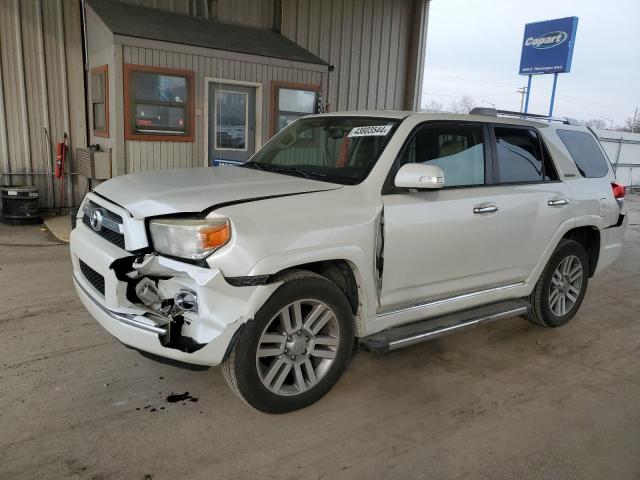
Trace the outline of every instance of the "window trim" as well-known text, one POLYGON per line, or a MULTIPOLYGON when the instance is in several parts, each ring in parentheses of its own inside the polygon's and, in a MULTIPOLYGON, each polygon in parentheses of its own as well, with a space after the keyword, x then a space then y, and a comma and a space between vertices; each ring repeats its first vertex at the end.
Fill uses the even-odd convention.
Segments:
POLYGON ((484 144, 485 168, 485 175, 484 184, 472 185, 463 185, 447 186, 445 181, 445 185, 441 188, 435 190, 429 189, 419 190, 419 192, 432 191, 468 189, 474 189, 494 186, 493 159, 493 150, 491 142, 492 129, 489 122, 450 120, 427 120, 416 125, 407 136, 394 161, 389 171, 382 188, 382 195, 410 193, 413 189, 394 186, 394 180, 399 168, 399 162, 406 149, 416 133, 423 127, 443 125, 454 126, 476 126, 482 129, 484 144))
POLYGON ((195 142, 195 85, 194 81, 195 73, 192 71, 166 68, 146 65, 128 64, 123 64, 124 82, 124 110, 125 140, 154 141, 189 142, 195 142), (133 92, 132 85, 132 77, 134 72, 139 72, 184 77, 187 81, 187 101, 185 104, 187 125, 184 134, 169 135, 163 134, 141 133, 135 133, 133 130, 134 125, 132 115, 134 101, 132 97, 133 92))
MULTIPOLYGON (((270 123, 269 128, 270 136, 273 136, 278 133, 277 126, 277 120, 279 111, 279 90, 283 88, 286 89, 308 91, 316 93, 317 99, 321 91, 321 84, 308 84, 296 83, 281 81, 271 81, 271 95, 270 118, 270 123)), ((289 112, 292 113, 302 113, 300 112, 289 112)), ((317 109, 317 102, 316 104, 316 111, 317 109)))
POLYGON ((108 66, 109 65, 106 64, 95 67, 90 70, 90 77, 91 87, 90 94, 91 116, 91 126, 93 135, 99 137, 107 138, 110 136, 109 93, 108 66), (93 95, 93 81, 94 75, 103 73, 103 90, 104 94, 103 102, 94 102, 93 95), (99 130, 95 128, 94 105, 98 103, 104 103, 105 107, 105 130, 99 130))
POLYGON ((553 160, 539 130, 533 126, 496 123, 489 124, 491 137, 491 144, 493 164, 493 179, 492 186, 533 185, 555 183, 561 183, 560 176, 553 160), (495 133, 495 127, 502 128, 508 128, 530 130, 534 131, 538 137, 538 141, 543 158, 542 160, 543 168, 542 172, 543 180, 533 181, 499 182, 499 165, 497 147, 497 139, 495 133), (545 180, 546 167, 548 164, 552 166, 555 174, 556 180, 545 180))

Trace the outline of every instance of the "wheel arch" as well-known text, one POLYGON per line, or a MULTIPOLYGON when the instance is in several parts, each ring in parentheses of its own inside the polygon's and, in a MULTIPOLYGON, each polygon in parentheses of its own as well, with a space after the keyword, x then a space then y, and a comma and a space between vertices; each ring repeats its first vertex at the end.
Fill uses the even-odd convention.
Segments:
POLYGON ((274 281, 293 270, 306 270, 317 274, 325 278, 338 286, 343 292, 347 298, 354 314, 358 314, 360 303, 360 287, 356 278, 355 266, 347 260, 343 259, 331 259, 300 264, 285 268, 272 275, 273 282, 274 281))
POLYGON ((589 277, 593 277, 597 267, 600 251, 600 246, 601 240, 600 235, 600 231, 596 226, 590 225, 573 228, 566 232, 562 238, 575 241, 583 246, 589 259, 589 277))

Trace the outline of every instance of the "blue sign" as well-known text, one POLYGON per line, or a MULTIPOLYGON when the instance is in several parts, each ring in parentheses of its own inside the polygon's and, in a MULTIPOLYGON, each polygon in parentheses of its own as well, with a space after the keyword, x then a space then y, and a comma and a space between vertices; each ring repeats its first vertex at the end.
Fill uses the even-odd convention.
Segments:
POLYGON ((215 158, 212 158, 212 166, 234 166, 243 164, 247 160, 233 160, 229 159, 217 158, 213 157, 215 158))
POLYGON ((560 73, 569 72, 570 70, 577 26, 578 17, 563 18, 526 24, 524 34, 519 73, 525 75, 560 73))

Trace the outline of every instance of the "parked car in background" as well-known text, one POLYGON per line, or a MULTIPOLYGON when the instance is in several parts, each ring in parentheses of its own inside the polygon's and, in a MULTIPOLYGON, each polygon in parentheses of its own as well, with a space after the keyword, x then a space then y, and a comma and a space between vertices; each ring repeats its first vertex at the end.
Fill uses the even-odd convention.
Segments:
POLYGON ((355 341, 371 352, 382 353, 504 317, 522 315, 537 325, 556 328, 567 323, 580 308, 590 278, 611 264, 619 254, 626 225, 624 194, 602 149, 590 131, 567 120, 533 119, 482 109, 468 115, 375 111, 308 116, 291 123, 242 166, 163 171, 122 176, 101 184, 84 199, 71 240, 74 282, 84 306, 117 340, 144 353, 187 364, 220 365, 230 387, 253 408, 274 414, 310 406, 329 391, 348 365, 355 341))

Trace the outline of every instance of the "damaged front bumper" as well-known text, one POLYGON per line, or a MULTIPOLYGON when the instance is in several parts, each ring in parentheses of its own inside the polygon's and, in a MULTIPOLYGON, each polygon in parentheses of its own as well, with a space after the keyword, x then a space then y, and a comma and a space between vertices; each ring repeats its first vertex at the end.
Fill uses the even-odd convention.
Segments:
POLYGON ((218 269, 200 267, 153 254, 144 255, 134 262, 131 254, 97 235, 81 222, 72 232, 70 244, 74 283, 78 294, 84 306, 105 329, 127 346, 176 361, 202 365, 217 365, 222 362, 237 332, 246 321, 250 320, 278 286, 278 283, 252 286, 231 286, 218 269), (176 311, 135 301, 135 285, 146 279, 152 279, 161 297, 171 303, 175 295, 182 291, 192 292, 197 298, 197 308, 192 311, 176 311), (123 265, 136 265, 129 269, 118 266, 123 265))

